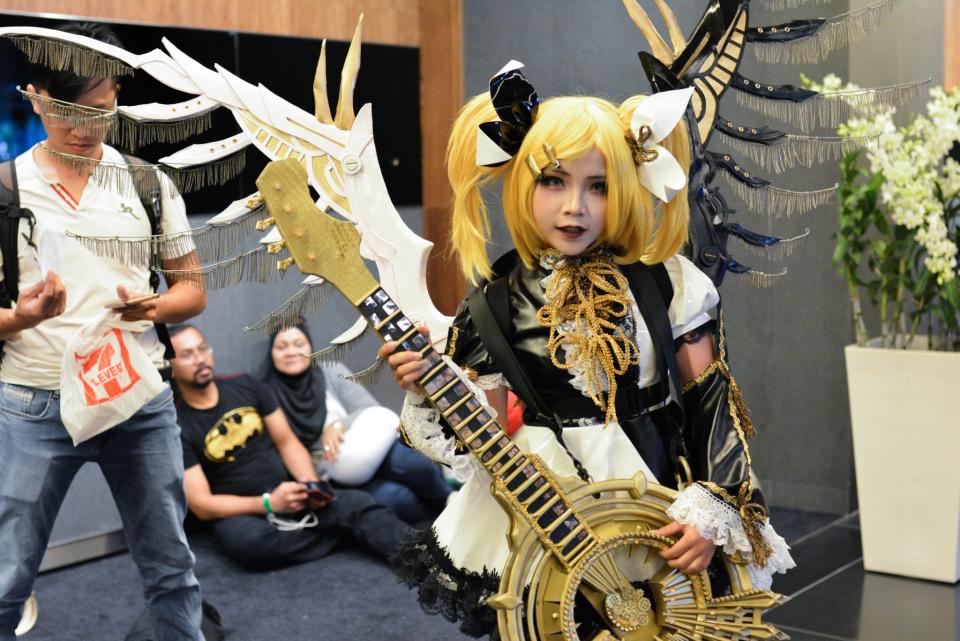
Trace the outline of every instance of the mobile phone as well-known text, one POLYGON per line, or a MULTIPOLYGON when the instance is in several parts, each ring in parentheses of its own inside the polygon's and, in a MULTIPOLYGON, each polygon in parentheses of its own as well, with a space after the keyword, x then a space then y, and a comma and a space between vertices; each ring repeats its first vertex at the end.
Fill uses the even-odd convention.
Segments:
POLYGON ((329 484, 325 481, 313 481, 305 483, 308 496, 308 506, 313 509, 320 509, 332 503, 336 498, 335 492, 329 484))
POLYGON ((157 293, 148 294, 130 298, 125 301, 119 299, 109 303, 105 304, 104 308, 109 309, 129 307, 158 298, 160 294, 157 293))

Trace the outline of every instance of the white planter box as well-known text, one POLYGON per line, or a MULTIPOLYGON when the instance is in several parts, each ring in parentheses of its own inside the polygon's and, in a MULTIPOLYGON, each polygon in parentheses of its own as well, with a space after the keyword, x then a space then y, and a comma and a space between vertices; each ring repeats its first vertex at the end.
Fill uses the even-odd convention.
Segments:
POLYGON ((918 578, 954 583, 960 580, 960 405, 960 353, 847 346, 845 352, 865 569, 918 578))

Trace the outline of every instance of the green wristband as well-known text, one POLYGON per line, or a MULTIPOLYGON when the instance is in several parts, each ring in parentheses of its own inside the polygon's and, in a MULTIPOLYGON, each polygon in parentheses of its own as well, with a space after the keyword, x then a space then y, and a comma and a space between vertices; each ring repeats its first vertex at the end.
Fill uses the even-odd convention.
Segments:
POLYGON ((272 514, 273 512, 270 502, 270 493, 265 492, 262 496, 262 501, 266 511, 266 514, 272 514))

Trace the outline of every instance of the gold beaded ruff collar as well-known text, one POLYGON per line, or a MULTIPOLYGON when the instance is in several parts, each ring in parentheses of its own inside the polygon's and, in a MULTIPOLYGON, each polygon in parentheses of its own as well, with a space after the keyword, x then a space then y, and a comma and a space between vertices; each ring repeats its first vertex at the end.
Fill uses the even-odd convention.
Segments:
POLYGON ((630 366, 639 364, 639 351, 634 340, 635 328, 627 278, 620 272, 611 250, 602 248, 589 254, 573 257, 565 256, 553 249, 548 250, 540 256, 540 264, 554 273, 546 280, 546 302, 537 313, 537 322, 550 330, 547 348, 552 364, 559 369, 583 374, 583 393, 603 411, 608 424, 617 420, 614 400, 617 388, 616 377, 625 374, 630 366))

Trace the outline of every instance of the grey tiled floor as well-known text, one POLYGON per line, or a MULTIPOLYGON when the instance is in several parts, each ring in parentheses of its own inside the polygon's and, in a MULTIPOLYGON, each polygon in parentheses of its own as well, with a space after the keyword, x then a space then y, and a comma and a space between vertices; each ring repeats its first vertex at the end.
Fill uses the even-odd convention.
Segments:
MULTIPOLYGON (((791 543, 798 568, 775 582, 774 589, 790 597, 788 602, 767 614, 766 618, 787 633, 795 641, 960 641, 960 587, 863 571, 858 517, 854 514, 806 532, 791 531, 784 535, 791 543)), ((785 520, 775 509, 771 516, 783 534, 782 522, 791 527, 794 519, 802 523, 819 519, 820 515, 811 515, 806 519, 787 512, 785 520)))
MULTIPOLYGON (((266 573, 248 573, 225 561, 202 541, 197 541, 198 573, 206 596, 220 608, 229 629, 227 641, 308 641, 387 638, 403 641, 449 641, 470 639, 440 617, 423 615, 416 603, 414 593, 395 581, 383 563, 362 552, 349 549, 320 561, 266 573)), ((841 517, 774 508, 770 515, 778 530, 791 544, 798 568, 776 579, 774 589, 790 598, 788 602, 764 615, 796 641, 960 641, 960 587, 864 572, 862 566, 858 516, 841 517)), ((41 611, 39 624, 23 641, 120 641, 142 606, 139 582, 127 553, 43 574, 36 585, 41 611)))

